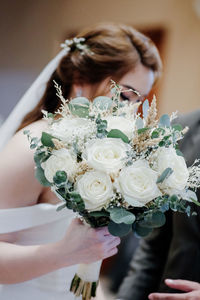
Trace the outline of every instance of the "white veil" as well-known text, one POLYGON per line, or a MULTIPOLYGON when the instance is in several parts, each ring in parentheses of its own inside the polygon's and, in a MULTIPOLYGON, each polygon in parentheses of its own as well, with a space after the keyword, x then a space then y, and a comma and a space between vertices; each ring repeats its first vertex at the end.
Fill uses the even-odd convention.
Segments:
POLYGON ((40 100, 45 90, 48 81, 50 77, 57 67, 62 57, 67 54, 66 49, 61 50, 57 56, 51 61, 47 65, 36 79, 31 86, 26 92, 5 121, 0 128, 0 152, 12 136, 16 131, 25 115, 33 109, 37 104, 40 100))

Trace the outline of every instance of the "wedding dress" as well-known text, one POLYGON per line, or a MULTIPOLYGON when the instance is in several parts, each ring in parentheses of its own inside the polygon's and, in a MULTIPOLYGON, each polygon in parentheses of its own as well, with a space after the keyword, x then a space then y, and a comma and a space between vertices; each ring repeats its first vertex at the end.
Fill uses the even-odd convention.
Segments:
MULTIPOLYGON (((31 206, 7 209, 0 209, 0 234, 4 233, 15 232, 16 234, 16 239, 15 244, 20 245, 37 245, 55 242, 62 238, 74 216, 73 212, 67 209, 64 209, 60 211, 56 211, 56 209, 60 204, 55 205, 46 203, 42 203, 31 206)), ((25 282, 14 284, 6 284, 0 285, 0 300, 68 300, 81 299, 76 297, 69 290, 71 281, 77 269, 77 265, 74 266, 66 267, 25 282)))
MULTIPOLYGON (((0 234, 4 233, 15 232, 17 240, 14 242, 18 245, 38 245, 57 241, 63 237, 73 217, 73 212, 67 209, 56 211, 57 205, 42 203, 33 206, 5 209, 0 209, 0 234)), ((76 271, 77 265, 58 270, 36 278, 31 280, 16 284, 6 284, 0 285, 0 300, 64 300, 81 299, 76 297, 69 290, 71 281, 76 271)), ((44 93, 47 83, 63 56, 68 53, 64 48, 44 69, 24 95, 3 124, 0 129, 0 151, 3 149, 18 127, 24 116, 36 106, 44 93)))

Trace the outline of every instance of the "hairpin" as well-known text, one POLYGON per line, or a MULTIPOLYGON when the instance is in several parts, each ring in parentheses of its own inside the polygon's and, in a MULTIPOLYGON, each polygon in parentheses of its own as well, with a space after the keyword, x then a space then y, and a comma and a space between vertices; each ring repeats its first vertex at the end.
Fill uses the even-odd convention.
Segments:
POLYGON ((75 37, 72 39, 65 40, 65 42, 61 44, 61 47, 65 49, 67 52, 72 51, 74 51, 76 49, 80 51, 81 55, 82 55, 86 52, 90 52, 90 54, 94 54, 93 53, 85 43, 84 45, 85 39, 86 38, 81 37, 79 38, 75 37))

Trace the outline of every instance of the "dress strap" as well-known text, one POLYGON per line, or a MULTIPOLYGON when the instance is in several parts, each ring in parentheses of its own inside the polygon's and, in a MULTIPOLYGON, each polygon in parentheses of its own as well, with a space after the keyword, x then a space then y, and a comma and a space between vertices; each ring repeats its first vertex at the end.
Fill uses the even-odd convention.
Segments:
POLYGON ((47 203, 42 203, 31 206, 24 207, 5 209, 0 209, 0 233, 6 233, 13 232, 41 225, 55 221, 64 218, 68 218, 68 210, 64 209, 60 211, 56 211, 57 207, 63 203, 60 203, 55 205, 47 203))

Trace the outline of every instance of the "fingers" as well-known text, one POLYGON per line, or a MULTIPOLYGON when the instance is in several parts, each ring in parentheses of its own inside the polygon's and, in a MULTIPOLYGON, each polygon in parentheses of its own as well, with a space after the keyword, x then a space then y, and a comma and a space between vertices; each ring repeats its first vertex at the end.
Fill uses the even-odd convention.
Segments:
POLYGON ((106 225, 105 227, 97 228, 96 231, 103 235, 104 236, 110 235, 109 236, 111 235, 109 231, 108 232, 108 228, 106 225))
POLYGON ((119 248, 115 247, 111 249, 105 254, 104 259, 112 256, 118 253, 118 249, 119 248))
POLYGON ((114 237, 116 238, 110 239, 107 243, 109 248, 113 248, 118 246, 119 245, 121 241, 119 237, 114 237))
POLYGON ((161 293, 152 293, 154 294, 150 294, 148 297, 149 300, 186 300, 190 299, 188 297, 188 293, 186 294, 177 294, 161 293))
POLYGON ((115 237, 111 236, 113 237, 109 237, 109 240, 108 237, 106 237, 107 241, 103 243, 103 247, 104 257, 105 258, 115 255, 118 251, 118 250, 117 246, 119 245, 121 241, 119 237, 115 237))
POLYGON ((200 284, 196 282, 185 280, 176 280, 166 279, 165 281, 166 285, 167 285, 172 288, 187 292, 189 292, 195 290, 200 290, 200 284))
POLYGON ((76 225, 83 225, 83 222, 79 219, 81 218, 74 218, 73 220, 72 218, 71 224, 76 225))

